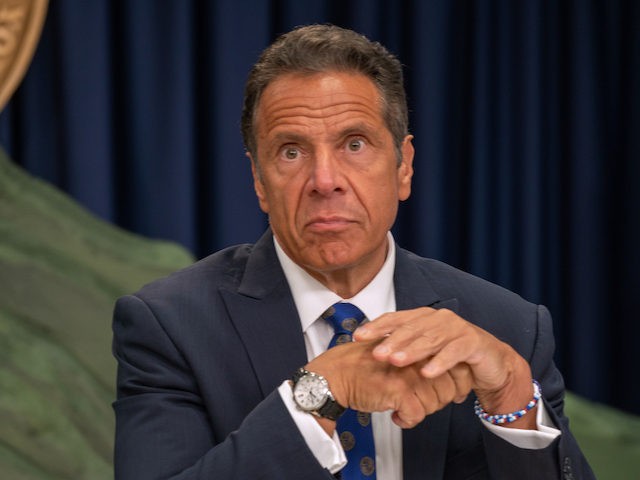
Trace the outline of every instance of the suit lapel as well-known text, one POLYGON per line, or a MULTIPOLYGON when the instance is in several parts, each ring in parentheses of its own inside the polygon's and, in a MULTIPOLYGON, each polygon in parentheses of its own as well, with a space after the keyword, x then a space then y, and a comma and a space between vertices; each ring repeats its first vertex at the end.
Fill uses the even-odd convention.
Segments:
MULTIPOLYGON (((412 429, 403 430, 403 471, 405 480, 434 480, 443 478, 449 431, 449 425, 451 413, 451 406, 447 406, 442 410, 428 417, 421 423, 412 429)), ((427 306, 438 309, 447 308, 453 311, 457 311, 459 302, 454 298, 442 299, 435 289, 432 283, 411 259, 411 254, 397 247, 394 281, 396 293, 397 310, 404 310, 427 306)))
POLYGON ((283 272, 277 259, 271 234, 268 230, 254 247, 250 255, 240 284, 237 292, 223 290, 221 293, 231 318, 244 344, 251 361, 263 395, 267 395, 285 379, 290 377, 295 369, 305 364, 307 360, 303 334, 298 314, 283 272))

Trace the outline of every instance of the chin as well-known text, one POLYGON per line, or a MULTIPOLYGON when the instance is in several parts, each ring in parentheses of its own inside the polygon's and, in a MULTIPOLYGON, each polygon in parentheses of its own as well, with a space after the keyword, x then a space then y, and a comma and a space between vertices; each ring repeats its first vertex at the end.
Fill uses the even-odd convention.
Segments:
POLYGON ((333 250, 335 249, 321 249, 315 257, 313 257, 309 263, 310 267, 320 272, 329 272, 347 269, 358 264, 363 255, 361 253, 343 249, 333 250))

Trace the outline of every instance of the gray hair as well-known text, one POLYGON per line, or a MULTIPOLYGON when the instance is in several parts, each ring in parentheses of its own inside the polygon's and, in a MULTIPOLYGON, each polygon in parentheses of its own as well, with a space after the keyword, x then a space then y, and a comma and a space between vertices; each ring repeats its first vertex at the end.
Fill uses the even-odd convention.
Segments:
POLYGON ((244 101, 241 122, 241 127, 245 148, 257 160, 257 150, 255 126, 256 110, 262 94, 269 84, 279 76, 289 73, 311 74, 331 71, 352 72, 363 74, 375 84, 381 95, 382 111, 383 119, 393 138, 399 163, 401 159, 401 145, 408 132, 408 111, 403 81, 402 67, 398 59, 379 43, 370 41, 365 37, 353 31, 330 25, 312 25, 297 28, 281 36, 263 52, 250 72, 245 86, 244 101))

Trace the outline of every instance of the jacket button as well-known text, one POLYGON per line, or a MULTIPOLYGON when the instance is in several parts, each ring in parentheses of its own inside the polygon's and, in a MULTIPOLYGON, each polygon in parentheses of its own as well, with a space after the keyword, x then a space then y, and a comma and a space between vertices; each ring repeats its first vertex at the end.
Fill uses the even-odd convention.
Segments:
POLYGON ((572 472, 572 469, 571 460, 569 457, 565 457, 563 463, 562 472, 563 470, 563 476, 564 480, 575 480, 575 478, 572 472))

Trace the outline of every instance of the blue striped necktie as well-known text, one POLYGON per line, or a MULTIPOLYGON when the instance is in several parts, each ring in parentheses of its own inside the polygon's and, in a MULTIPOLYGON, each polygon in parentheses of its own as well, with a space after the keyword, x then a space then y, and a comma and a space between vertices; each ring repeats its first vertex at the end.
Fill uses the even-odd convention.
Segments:
MULTIPOLYGON (((358 480, 362 479, 371 480, 376 480, 375 457, 375 450, 370 413, 359 412, 349 408, 337 421, 337 429, 342 446, 346 454, 348 464, 341 470, 341 479, 346 480, 358 480)), ((364 313, 353 304, 339 302, 328 308, 322 317, 332 325, 335 333, 329 345, 329 349, 343 343, 351 342, 353 333, 358 326, 365 318, 364 313)))

